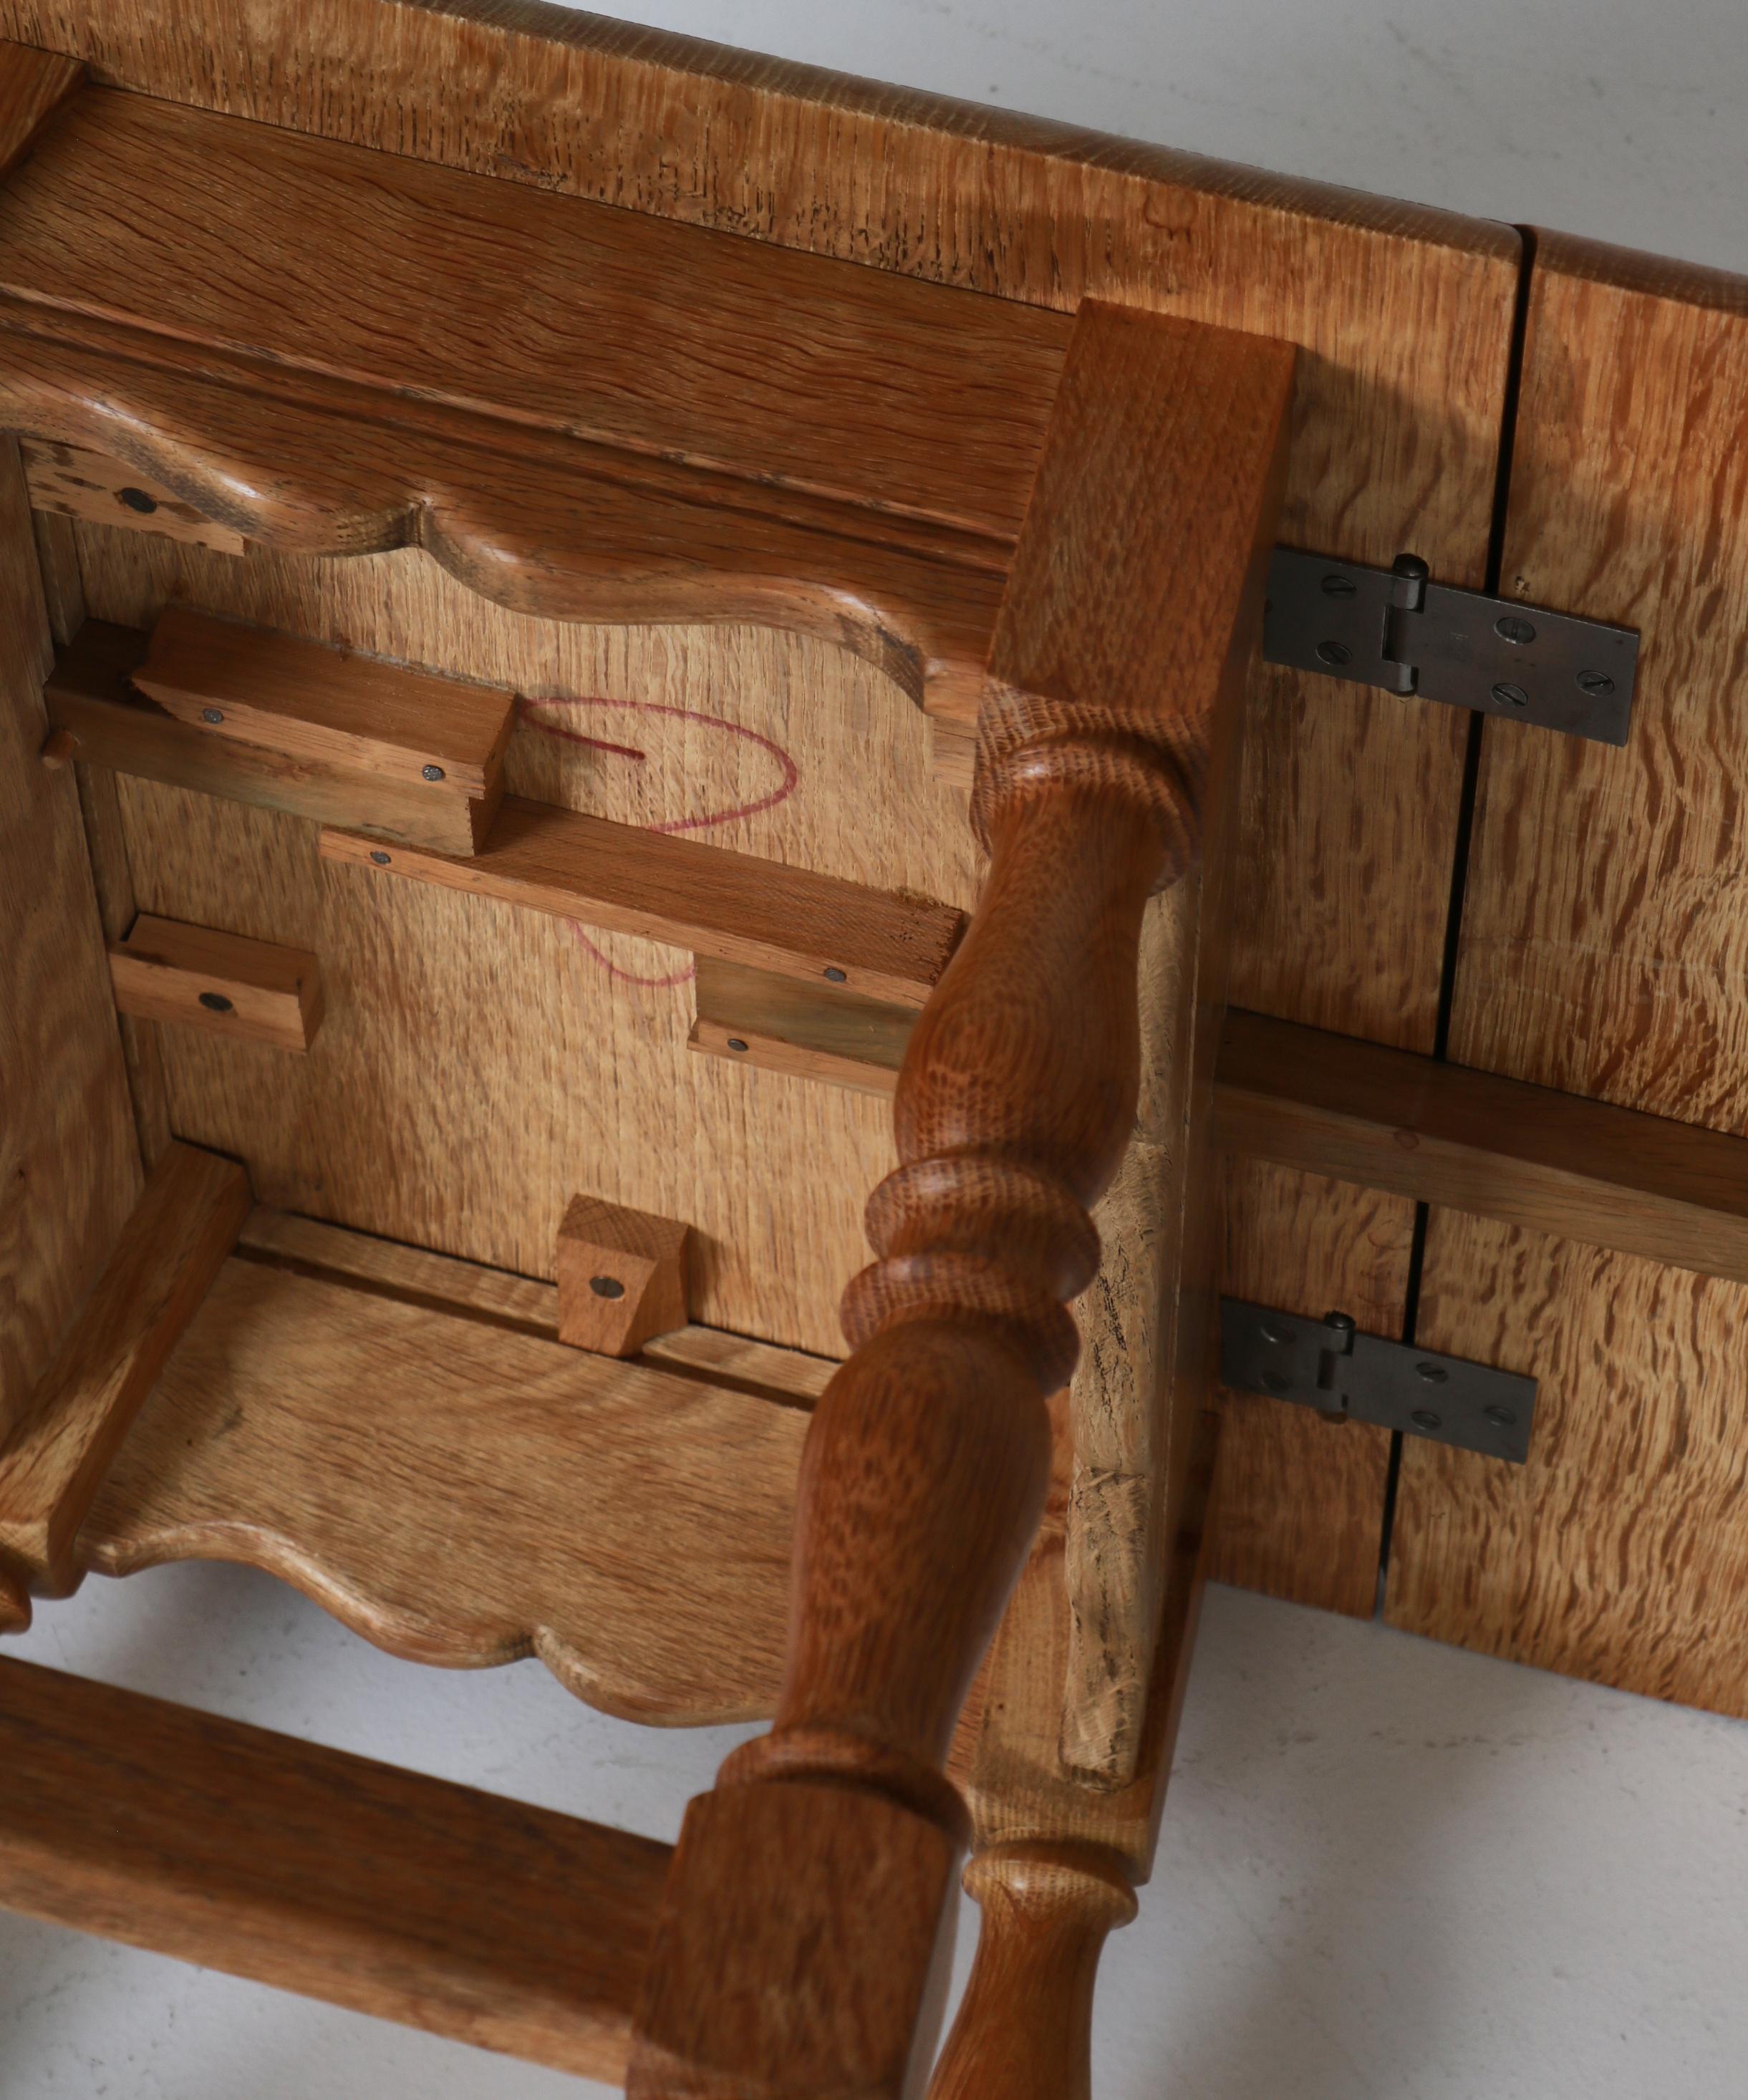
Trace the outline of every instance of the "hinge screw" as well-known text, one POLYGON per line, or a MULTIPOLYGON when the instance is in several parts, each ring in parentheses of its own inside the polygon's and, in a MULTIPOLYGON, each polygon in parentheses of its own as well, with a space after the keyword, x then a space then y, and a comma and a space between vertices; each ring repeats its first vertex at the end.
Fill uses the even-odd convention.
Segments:
POLYGON ((1529 704, 1529 695, 1521 687, 1506 683, 1497 683, 1491 687, 1491 696, 1499 704, 1521 708, 1529 704))
POLYGON ((1429 1410, 1419 1410, 1413 1412, 1410 1417, 1411 1421, 1422 1429, 1430 1432, 1437 1430, 1442 1426, 1441 1416, 1429 1410))
POLYGON ((1495 621, 1495 632, 1504 640, 1515 645, 1526 645, 1535 640, 1536 630, 1532 623, 1519 616, 1507 614, 1502 616, 1495 621))
POLYGON ((1514 1411, 1502 1405, 1494 1405, 1487 1407, 1483 1410, 1486 1418, 1498 1426, 1503 1427, 1515 1425, 1517 1418, 1514 1411))
POLYGON ((1613 694, 1615 689, 1614 680, 1606 673, 1593 670, 1579 673, 1577 680, 1579 689, 1589 697, 1596 699, 1605 698, 1613 694))
POLYGON ((1322 583, 1322 589, 1324 594, 1332 598, 1349 599, 1357 594, 1357 585, 1352 578, 1335 572, 1324 576, 1322 583))
POLYGON ((1351 651, 1340 642, 1333 640, 1326 640, 1318 644, 1316 654, 1325 664, 1333 667, 1345 665, 1351 659, 1351 651))

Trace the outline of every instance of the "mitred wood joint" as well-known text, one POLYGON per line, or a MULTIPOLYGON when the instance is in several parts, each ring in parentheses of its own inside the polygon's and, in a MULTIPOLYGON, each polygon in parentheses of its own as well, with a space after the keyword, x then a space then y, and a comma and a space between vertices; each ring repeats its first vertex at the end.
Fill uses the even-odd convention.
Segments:
POLYGON ((149 653, 149 637, 137 629, 87 620, 56 660, 43 690, 50 725, 73 736, 80 762, 369 834, 364 845, 380 851, 385 841, 464 855, 477 851, 493 820, 497 798, 458 792, 312 755, 294 758, 264 743, 214 733, 224 725, 184 721, 142 694, 133 682, 149 653))
POLYGON ((685 1224, 585 1195, 572 1198, 560 1225, 557 1255, 559 1339, 570 1345, 615 1357, 630 1357, 651 1337, 682 1327, 687 1321, 686 1253, 691 1229, 685 1224))
POLYGON ((0 1557, 23 1569, 38 1590, 60 1590, 77 1580, 73 1551, 74 1536, 107 1469, 161 1370, 233 1245, 251 1204, 250 1189, 241 1166, 179 1142, 161 1158, 95 1287, 80 1310, 35 1393, 0 1440, 0 1557))
POLYGON ((108 950, 117 1011, 139 1019, 197 1027, 227 1038, 250 1040, 295 1052, 307 1051, 323 1016, 323 993, 317 959, 310 953, 210 929, 142 915, 123 941, 108 950))

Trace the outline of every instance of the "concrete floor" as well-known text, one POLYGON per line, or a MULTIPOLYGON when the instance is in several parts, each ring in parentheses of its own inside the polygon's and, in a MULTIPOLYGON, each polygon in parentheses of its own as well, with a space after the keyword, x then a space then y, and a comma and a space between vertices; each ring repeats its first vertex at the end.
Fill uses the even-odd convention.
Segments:
MULTIPOLYGON (((1748 2076, 1748 1728, 1227 1590, 1209 1595, 1154 1876, 1137 1922, 1109 1943, 1100 1990, 1094 2066, 1102 2100, 1741 2100, 1748 2076)), ((380 1656, 276 1582, 251 1571, 196 1566, 88 1585, 8 1649, 42 1662, 669 1839, 684 1803, 745 1730, 660 1732, 605 1719, 575 1704, 536 1663, 479 1674, 430 1670, 380 1656)), ((164 1960, 0 1914, 0 2092, 15 2100, 540 2100, 594 2089, 543 2071, 164 1960)), ((977 1930, 969 1904, 960 1925, 961 1981, 977 1930)))

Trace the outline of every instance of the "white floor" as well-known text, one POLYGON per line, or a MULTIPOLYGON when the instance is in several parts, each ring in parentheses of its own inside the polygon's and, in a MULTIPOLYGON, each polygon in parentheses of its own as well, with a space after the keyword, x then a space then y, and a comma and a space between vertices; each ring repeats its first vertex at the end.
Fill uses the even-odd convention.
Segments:
MULTIPOLYGON (((1110 1941, 1101 1982, 1094 2075, 1098 2100, 1742 2100, 1748 2078, 1748 1725, 1662 1706, 1225 1590, 1213 1591, 1206 1612, 1155 1876, 1137 1923, 1110 1941)), ((536 1665, 452 1675, 381 1657, 275 1582, 250 1572, 200 1566, 88 1585, 70 1603, 46 1606, 13 1653, 607 1822, 671 1838, 682 1805, 743 1731, 666 1733, 604 1720, 576 1705, 536 1665)), ((594 2089, 545 2071, 180 1965, 0 1915, 0 2093, 13 2100, 543 2100, 594 2089)), ((961 1928, 961 1975, 976 1933, 969 1904, 961 1928)))

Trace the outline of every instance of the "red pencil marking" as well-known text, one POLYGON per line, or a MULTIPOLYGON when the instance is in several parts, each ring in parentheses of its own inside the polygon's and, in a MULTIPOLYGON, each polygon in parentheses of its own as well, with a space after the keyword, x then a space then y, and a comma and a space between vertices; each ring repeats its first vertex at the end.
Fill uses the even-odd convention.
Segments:
POLYGON ((670 988, 688 982, 695 976, 695 961, 678 973, 664 976, 647 977, 625 970, 614 963, 597 946, 580 924, 571 920, 572 929, 580 946, 610 976, 621 982, 642 988, 670 988))

